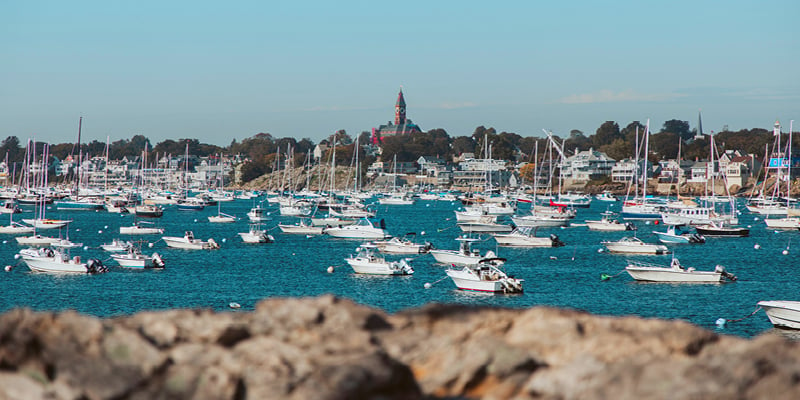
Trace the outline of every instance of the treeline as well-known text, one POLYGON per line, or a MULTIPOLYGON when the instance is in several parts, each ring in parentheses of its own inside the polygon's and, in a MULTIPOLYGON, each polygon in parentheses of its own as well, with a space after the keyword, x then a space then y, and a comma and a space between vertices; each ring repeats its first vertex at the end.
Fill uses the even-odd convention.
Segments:
MULTIPOLYGON (((154 145, 144 135, 135 135, 130 140, 124 139, 107 144, 110 159, 134 158, 147 151, 149 155, 183 155, 188 144, 189 154, 203 157, 217 154, 246 156, 251 161, 242 167, 242 177, 245 182, 272 171, 290 155, 294 166, 301 166, 317 145, 309 139, 277 138, 268 133, 259 133, 238 143, 235 139, 226 147, 201 143, 196 139, 165 140, 154 145)), ((545 137, 522 136, 512 132, 498 132, 492 127, 478 126, 470 136, 450 137, 444 129, 434 129, 401 137, 389 137, 381 139, 382 160, 409 162, 417 160, 421 156, 435 156, 448 162, 465 153, 473 153, 476 158, 491 158, 518 161, 531 161, 537 141, 541 156, 548 145, 545 137)), ((615 121, 607 121, 589 136, 578 130, 573 130, 563 138, 565 153, 569 155, 592 148, 602 151, 615 160, 634 157, 637 130, 641 141, 645 126, 636 120, 621 128, 615 121)), ((710 153, 708 135, 695 139, 697 133, 687 121, 670 120, 665 122, 659 131, 651 134, 649 158, 653 161, 676 158, 680 149, 682 159, 707 159, 710 153)), ((329 163, 333 155, 330 145, 336 144, 336 165, 349 165, 354 158, 355 142, 359 143, 359 159, 364 170, 376 158, 368 153, 363 145, 370 143, 370 132, 362 132, 355 141, 343 129, 321 141, 329 147, 320 161, 329 163)), ((731 149, 763 156, 765 147, 774 141, 772 131, 756 128, 747 130, 719 132, 713 136, 720 151, 731 149)), ((51 145, 49 154, 62 160, 71 155, 105 156, 107 143, 95 141, 82 144, 79 150, 72 142, 51 145)), ((26 143, 21 143, 17 137, 11 135, 0 143, 0 157, 7 156, 10 163, 23 161, 26 143)))

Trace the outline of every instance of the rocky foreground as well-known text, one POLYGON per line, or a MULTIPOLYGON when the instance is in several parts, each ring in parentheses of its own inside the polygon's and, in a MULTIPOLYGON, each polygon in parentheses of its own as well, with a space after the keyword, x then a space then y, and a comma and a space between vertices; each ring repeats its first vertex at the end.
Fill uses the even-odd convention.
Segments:
POLYGON ((169 398, 232 399, 416 399, 420 398, 549 399, 800 399, 800 346, 770 333, 751 340, 717 334, 684 322, 626 317, 601 317, 577 311, 539 307, 520 310, 433 305, 392 315, 336 297, 264 300, 251 312, 214 312, 206 310, 170 310, 102 320, 75 313, 37 313, 20 308, 0 315, 0 399, 165 399, 169 398))

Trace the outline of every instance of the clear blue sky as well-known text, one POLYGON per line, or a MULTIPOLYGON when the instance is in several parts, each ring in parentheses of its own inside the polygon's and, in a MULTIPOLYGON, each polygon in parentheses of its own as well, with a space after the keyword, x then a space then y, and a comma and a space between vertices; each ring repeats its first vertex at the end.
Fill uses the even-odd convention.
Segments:
POLYGON ((401 85, 406 96, 408 117, 424 129, 443 128, 452 137, 471 134, 478 124, 526 136, 540 135, 543 127, 565 137, 572 128, 591 134, 607 119, 623 125, 649 118, 656 131, 669 119, 688 120, 694 129, 701 108, 704 130, 767 128, 778 118, 788 128, 789 119, 800 119, 800 0, 546 2, 542 1, 284 1, 0 1, 0 140, 10 135, 53 142, 70 142, 76 138, 78 116, 84 116, 84 140, 126 139, 140 133, 155 141, 190 137, 221 146, 266 131, 277 137, 309 138, 316 142, 342 128, 352 136, 393 119, 394 103, 401 85))

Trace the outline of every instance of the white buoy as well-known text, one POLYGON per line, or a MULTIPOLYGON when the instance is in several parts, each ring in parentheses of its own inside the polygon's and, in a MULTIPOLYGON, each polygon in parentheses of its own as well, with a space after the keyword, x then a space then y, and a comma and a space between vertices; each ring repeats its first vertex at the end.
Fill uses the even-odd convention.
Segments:
POLYGON ((431 204, 426 204, 426 207, 429 207, 430 205, 431 204))
POLYGON ((89 249, 89 247, 88 246, 84 246, 83 249, 85 251, 89 249))
POLYGON ((760 219, 758 217, 754 217, 754 221, 758 221, 760 219))
POLYGON ((306 235, 306 238, 310 238, 313 236, 311 235, 306 235))
POLYGON ((224 239, 220 240, 224 243, 226 242, 226 238, 222 238, 224 239))
POLYGON ((5 269, 6 272, 8 272, 12 271, 13 267, 10 265, 6 265, 4 269, 5 269))
POLYGON ((229 307, 233 309, 238 309, 242 306, 240 304, 235 302, 231 302, 230 304, 229 302, 229 307))
POLYGON ((329 266, 327 269, 328 274, 329 273, 333 273, 335 269, 333 266, 329 266))
POLYGON ((761 248, 760 244, 756 244, 753 246, 755 247, 753 248, 757 250, 761 248))
POLYGON ((650 225, 650 221, 645 221, 645 225, 650 225))
POLYGON ((722 318, 718 318, 716 321, 716 323, 717 327, 722 328, 724 327, 726 323, 726 319, 722 318))
POLYGON ((2 240, 4 241, 1 243, 5 244, 9 242, 7 240, 2 240))
POLYGON ((598 249, 597 251, 598 253, 602 253, 603 251, 603 249, 598 249))
POLYGON ((427 283, 427 281, 424 285, 425 290, 426 289, 430 289, 432 286, 432 284, 431 283, 427 283))
POLYGON ((752 228, 752 225, 749 225, 746 227, 751 228, 752 228))
POLYGON ((148 247, 151 248, 153 247, 153 243, 148 243, 148 247))
POLYGON ((20 257, 20 255, 19 254, 15 254, 14 256, 15 257, 13 258, 18 260, 20 257))
POLYGON ((103 230, 98 230, 98 234, 102 234, 103 232, 103 230))
POLYGON ((81 229, 76 229, 76 232, 79 232, 80 230, 81 229))
POLYGON ((425 235, 427 233, 425 231, 421 231, 421 235, 425 235))
POLYGON ((557 257, 555 256, 550 256, 549 258, 552 260, 557 260, 557 257))
POLYGON ((783 255, 787 255, 789 254, 789 250, 787 249, 783 250, 782 253, 783 255))
POLYGON ((106 225, 105 224, 104 229, 108 229, 108 225, 106 225))

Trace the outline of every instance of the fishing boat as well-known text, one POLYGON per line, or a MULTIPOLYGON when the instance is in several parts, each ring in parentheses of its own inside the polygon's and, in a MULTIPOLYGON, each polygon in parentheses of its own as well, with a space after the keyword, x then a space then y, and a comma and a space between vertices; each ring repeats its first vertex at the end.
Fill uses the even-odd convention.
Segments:
POLYGON ((53 243, 59 241, 59 238, 50 237, 46 237, 39 234, 34 234, 30 236, 18 237, 15 238, 19 245, 39 247, 48 247, 53 243))
POLYGON ((387 240, 370 242, 375 246, 383 253, 398 254, 423 254, 428 252, 432 247, 431 243, 427 242, 423 243, 416 243, 410 239, 417 234, 413 232, 410 232, 401 238, 399 237, 393 237, 387 240))
POLYGON ((192 250, 196 250, 219 249, 220 246, 212 239, 205 241, 195 238, 192 231, 186 231, 183 237, 176 237, 164 236, 162 239, 168 247, 192 250))
POLYGON ((554 234, 549 235, 549 237, 536 237, 535 234, 536 229, 528 227, 518 227, 511 232, 506 234, 493 234, 496 241, 499 246, 518 247, 558 247, 566 245, 554 234))
POLYGON ((150 256, 143 254, 139 248, 135 246, 130 246, 125 253, 113 254, 111 256, 121 267, 142 268, 164 268, 165 264, 163 260, 157 252, 150 256))
POLYGON ((22 212, 16 201, 12 200, 8 200, 4 202, 3 203, 1 207, 0 205, 0 214, 13 214, 20 213, 22 212))
POLYGON ((616 195, 614 195, 611 191, 605 190, 607 191, 604 191, 600 194, 596 195, 595 198, 600 201, 613 202, 615 202, 619 200, 616 195))
POLYGON ((698 233, 683 232, 679 225, 669 225, 666 232, 658 231, 653 231, 653 234, 657 235, 658 239, 663 243, 672 244, 700 244, 705 243, 705 237, 698 233))
POLYGON ((267 221, 271 219, 268 212, 264 208, 259 205, 256 205, 248 211, 247 216, 250 221, 256 223, 263 222, 267 221))
POLYGON ((509 233, 514 230, 514 226, 502 224, 490 222, 458 222, 457 225, 463 232, 468 233, 509 233))
POLYGON ((653 254, 657 255, 669 253, 669 249, 664 245, 647 243, 636 237, 625 237, 617 241, 606 241, 600 242, 606 247, 609 252, 616 253, 648 254, 653 254))
POLYGON ((378 227, 374 226, 373 223, 366 218, 363 218, 353 225, 330 227, 324 228, 323 232, 332 237, 350 239, 366 239, 370 240, 375 239, 385 239, 391 237, 385 229, 385 221, 381 219, 378 227))
POLYGON ((459 268, 448 268, 446 271, 447 276, 451 278, 453 282, 459 289, 464 290, 498 293, 522 293, 523 289, 522 284, 524 279, 518 279, 508 275, 490 260, 487 260, 476 265, 466 266, 459 268))
POLYGON ((279 229, 284 233, 291 234, 295 234, 316 235, 323 234, 325 228, 321 226, 315 226, 308 224, 305 220, 301 220, 301 221, 295 224, 278 224, 279 229))
POLYGON ((90 259, 85 263, 81 262, 80 256, 71 257, 68 251, 59 249, 42 248, 40 249, 23 249, 18 254, 23 261, 31 270, 36 272, 57 273, 100 273, 107 272, 107 268, 97 259, 90 259))
POLYGON ((445 264, 468 265, 477 265, 482 259, 491 259, 498 260, 495 253, 490 250, 485 253, 482 257, 479 250, 471 248, 472 244, 480 239, 465 237, 460 237, 455 239, 459 242, 459 250, 432 249, 429 252, 438 263, 445 264))
POLYGON ((536 211, 529 215, 515 216, 511 217, 513 223, 518 227, 524 226, 527 227, 559 227, 563 226, 565 227, 569 225, 571 217, 566 215, 543 214, 537 211, 536 211))
POLYGON ((770 301, 761 301, 756 304, 764 310, 773 326, 780 328, 800 329, 800 301, 774 300, 770 301))
POLYGON ((638 281, 653 282, 678 283, 719 283, 734 282, 737 280, 736 276, 726 271, 724 267, 720 265, 716 265, 713 271, 698 271, 691 267, 686 268, 681 264, 677 258, 673 258, 669 266, 660 265, 637 262, 631 262, 627 265, 626 270, 632 278, 638 281))
POLYGON ((601 231, 623 231, 636 230, 636 226, 630 222, 621 222, 615 218, 616 214, 607 210, 601 214, 601 220, 586 220, 585 223, 590 230, 601 231))
POLYGON ((783 218, 765 218, 764 221, 767 227, 771 229, 796 230, 800 229, 800 217, 792 216, 788 216, 783 218))
POLYGON ((165 230, 162 228, 154 227, 148 223, 139 221, 141 222, 134 222, 131 226, 119 227, 120 234, 138 235, 145 234, 162 234, 165 230))
POLYGON ((356 248, 357 255, 352 255, 344 260, 351 266, 355 273, 364 274, 387 275, 409 275, 414 273, 413 269, 407 262, 405 258, 398 261, 387 261, 384 257, 377 253, 377 247, 370 244, 365 244, 356 248))
POLYGON ((274 237, 266 233, 268 232, 264 229, 262 224, 254 223, 249 225, 249 229, 248 232, 241 232, 237 234, 242 238, 242 242, 249 243, 270 243, 274 242, 274 237))

